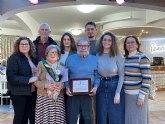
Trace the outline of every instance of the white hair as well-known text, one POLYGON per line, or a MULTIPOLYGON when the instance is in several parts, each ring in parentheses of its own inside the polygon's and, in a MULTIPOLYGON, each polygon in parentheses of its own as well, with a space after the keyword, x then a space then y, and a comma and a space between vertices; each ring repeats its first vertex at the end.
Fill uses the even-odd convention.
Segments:
POLYGON ((39 29, 42 27, 46 27, 50 30, 48 31, 51 31, 51 29, 48 23, 41 23, 39 27, 39 29))
POLYGON ((77 46, 80 42, 88 42, 86 43, 90 44, 89 41, 89 39, 84 37, 82 38, 80 38, 76 43, 77 46))

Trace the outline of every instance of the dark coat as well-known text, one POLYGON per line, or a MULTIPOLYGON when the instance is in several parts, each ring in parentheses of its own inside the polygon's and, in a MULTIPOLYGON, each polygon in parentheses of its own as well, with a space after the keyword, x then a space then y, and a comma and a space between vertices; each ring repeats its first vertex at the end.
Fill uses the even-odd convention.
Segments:
MULTIPOLYGON (((14 95, 32 95, 31 90, 31 84, 29 84, 29 80, 32 76, 32 73, 31 68, 28 61, 27 57, 25 55, 18 53, 16 54, 14 54, 9 57, 7 61, 7 70, 6 72, 8 84, 10 93, 14 95)), ((32 58, 33 63, 36 64, 37 64, 37 62, 35 58, 32 58)))
MULTIPOLYGON (((40 40, 40 36, 36 38, 37 39, 33 41, 34 44, 36 48, 36 52, 37 60, 39 63, 38 56, 38 51, 37 47, 40 40)), ((50 37, 48 37, 49 45, 59 45, 50 37)))

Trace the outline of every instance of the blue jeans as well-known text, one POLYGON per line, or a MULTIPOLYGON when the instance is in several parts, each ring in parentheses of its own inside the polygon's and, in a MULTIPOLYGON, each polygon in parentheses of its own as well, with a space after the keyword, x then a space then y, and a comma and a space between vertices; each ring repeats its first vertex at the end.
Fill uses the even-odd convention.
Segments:
POLYGON ((108 116, 109 124, 124 124, 125 112, 125 98, 123 89, 121 90, 120 97, 120 104, 114 104, 114 98, 116 91, 118 82, 118 78, 114 79, 106 80, 101 80, 100 85, 97 91, 96 98, 96 118, 97 124, 107 124, 107 118, 108 116))

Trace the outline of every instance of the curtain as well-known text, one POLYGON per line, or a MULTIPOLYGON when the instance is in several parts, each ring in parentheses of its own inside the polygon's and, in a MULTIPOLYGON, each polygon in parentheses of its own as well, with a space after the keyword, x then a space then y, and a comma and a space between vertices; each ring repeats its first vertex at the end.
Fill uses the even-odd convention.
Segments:
POLYGON ((0 60, 5 59, 5 60, 10 56, 13 51, 13 47, 14 43, 16 40, 17 38, 18 40, 18 36, 6 35, 2 35, 1 33, 0 38, 0 60))

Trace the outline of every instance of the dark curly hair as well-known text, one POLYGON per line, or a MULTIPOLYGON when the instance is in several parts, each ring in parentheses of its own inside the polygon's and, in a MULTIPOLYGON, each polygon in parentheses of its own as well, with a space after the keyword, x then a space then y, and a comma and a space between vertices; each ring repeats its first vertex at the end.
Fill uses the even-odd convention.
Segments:
POLYGON ((30 49, 28 53, 30 57, 35 57, 35 52, 36 50, 34 45, 32 41, 27 37, 19 37, 15 42, 14 44, 14 48, 13 53, 18 53, 22 54, 19 49, 20 42, 23 40, 27 40, 29 44, 30 48, 30 49))

